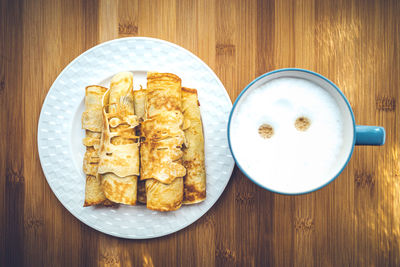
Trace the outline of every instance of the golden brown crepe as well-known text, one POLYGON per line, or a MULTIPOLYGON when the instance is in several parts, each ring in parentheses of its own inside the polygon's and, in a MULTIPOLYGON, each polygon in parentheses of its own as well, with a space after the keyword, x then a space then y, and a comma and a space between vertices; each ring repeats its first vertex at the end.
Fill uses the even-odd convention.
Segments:
POLYGON ((134 113, 133 94, 133 77, 131 72, 123 72, 115 75, 111 81, 110 88, 105 94, 103 98, 103 130, 100 151, 100 161, 98 171, 101 175, 101 182, 104 195, 113 202, 131 205, 135 205, 137 197, 137 177, 139 174, 139 137, 137 136, 135 127, 139 125, 138 120, 134 113))
POLYGON ((183 204, 194 204, 205 200, 206 196, 206 176, 205 167, 204 144, 203 132, 198 98, 196 89, 191 89, 182 87, 182 110, 185 121, 184 131, 186 139, 185 146, 183 150, 183 164, 186 169, 186 175, 184 178, 184 197, 183 204))
POLYGON ((111 204, 106 198, 100 185, 100 177, 98 174, 99 150, 102 127, 102 98, 107 89, 100 86, 87 86, 85 92, 85 110, 82 116, 82 128, 85 129, 85 138, 83 139, 83 143, 86 147, 83 163, 83 170, 86 175, 85 198, 84 206, 88 206, 102 204, 111 204))
POLYGON ((150 179, 146 180, 146 184, 147 206, 149 209, 163 211, 171 211, 176 210, 180 208, 182 204, 183 194, 183 178, 177 178, 170 184, 165 184, 160 182, 155 179, 150 179))
POLYGON ((181 112, 181 81, 179 77, 173 74, 149 72, 147 78, 147 85, 145 107, 145 119, 141 126, 141 130, 144 140, 141 144, 141 180, 146 180, 146 188, 147 208, 154 210, 165 211, 177 210, 182 204, 183 196, 183 177, 186 173, 186 170, 182 164, 182 147, 185 140, 184 134, 182 128, 183 120, 183 116, 181 112))

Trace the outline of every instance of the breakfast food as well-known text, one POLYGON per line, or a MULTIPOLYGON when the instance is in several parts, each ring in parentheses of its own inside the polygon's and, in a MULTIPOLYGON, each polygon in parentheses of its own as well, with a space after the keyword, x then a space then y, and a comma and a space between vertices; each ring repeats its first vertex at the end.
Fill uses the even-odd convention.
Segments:
POLYGON ((83 170, 86 175, 85 197, 84 206, 99 205, 97 204, 109 203, 102 190, 100 184, 100 177, 98 174, 99 152, 100 143, 102 128, 102 105, 101 103, 103 96, 107 89, 100 86, 87 86, 85 90, 85 110, 82 116, 82 128, 85 129, 85 138, 83 139, 83 143, 86 147, 83 163, 83 170))
POLYGON ((204 151, 204 139, 198 99, 197 90, 183 87, 182 90, 182 110, 185 120, 184 131, 186 139, 185 146, 183 150, 183 164, 186 169, 186 174, 184 178, 184 197, 183 204, 193 204, 205 200, 206 196, 206 177, 204 151))
MULTIPOLYGON (((89 161, 91 153, 96 149, 95 167, 86 172, 88 176, 86 189, 88 198, 95 194, 98 199, 85 201, 85 206, 100 204, 107 205, 118 203, 130 205, 134 205, 138 202, 145 203, 148 209, 163 211, 171 211, 179 209, 182 204, 193 204, 203 201, 206 196, 206 177, 204 159, 204 140, 198 99, 196 89, 181 88, 181 79, 174 74, 166 73, 149 72, 147 76, 147 89, 133 90, 133 75, 129 71, 116 74, 111 80, 110 89, 93 86, 102 90, 97 96, 96 112, 85 112, 82 117, 82 122, 87 121, 84 125, 87 133, 84 141, 88 151, 85 160, 89 161), (85 139, 89 138, 97 138, 94 146, 85 139), (96 128, 89 128, 87 124, 95 124, 96 128)), ((90 95, 86 94, 86 102, 94 102, 90 95)))
POLYGON ((141 130, 144 140, 141 144, 141 180, 146 180, 146 190, 147 208, 155 210, 166 211, 176 210, 182 205, 183 197, 183 177, 186 173, 186 169, 182 164, 182 158, 183 154, 182 147, 185 140, 185 136, 182 129, 183 123, 183 116, 181 110, 181 81, 179 77, 175 75, 166 73, 148 73, 145 106, 145 119, 141 126, 141 130))
POLYGON ((137 198, 137 177, 139 174, 139 138, 136 134, 136 128, 139 124, 137 118, 134 114, 133 99, 133 78, 130 72, 116 74, 111 81, 110 88, 105 94, 103 98, 103 128, 100 152, 100 161, 98 171, 101 175, 101 183, 105 197, 113 202, 131 205, 135 205, 137 198))

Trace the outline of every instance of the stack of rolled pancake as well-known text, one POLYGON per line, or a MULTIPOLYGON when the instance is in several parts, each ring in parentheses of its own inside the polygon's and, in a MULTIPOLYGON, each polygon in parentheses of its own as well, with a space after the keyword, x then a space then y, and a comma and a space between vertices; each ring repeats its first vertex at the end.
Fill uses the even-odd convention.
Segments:
MULTIPOLYGON (((197 93, 195 89, 182 88, 180 78, 174 74, 149 72, 147 79, 147 89, 133 91, 132 87, 133 81, 132 73, 118 73, 111 81, 110 89, 105 93, 102 101, 98 101, 96 108, 102 110, 102 117, 98 111, 95 120, 98 126, 100 118, 102 127, 96 128, 97 138, 101 135, 100 148, 96 145, 98 169, 91 172, 96 179, 95 186, 88 182, 88 177, 86 183, 85 206, 98 204, 119 203, 135 205, 137 200, 143 203, 147 203, 147 208, 162 211, 171 211, 180 208, 182 204, 193 204, 203 201, 206 196, 206 178, 204 162, 204 142, 197 93), (90 197, 95 191, 102 196, 102 201, 91 201, 90 197), (140 160, 140 180, 138 183, 139 169, 140 160), (141 134, 141 142, 138 141, 141 134), (140 131, 138 126, 140 121, 140 131)), ((87 110, 82 117, 83 127, 88 131, 84 123, 84 117, 87 117, 88 105, 86 105, 87 110)), ((90 147, 84 142, 88 151, 90 147)))

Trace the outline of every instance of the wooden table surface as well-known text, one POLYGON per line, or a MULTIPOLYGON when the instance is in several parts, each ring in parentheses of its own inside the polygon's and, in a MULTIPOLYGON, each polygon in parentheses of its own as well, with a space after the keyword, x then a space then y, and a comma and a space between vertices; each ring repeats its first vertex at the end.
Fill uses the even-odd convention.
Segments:
POLYGON ((250 0, 192 1, 180 0, 154 1, 60 0, 12 1, 0 0, 0 105, 2 109, 0 116, 0 266, 269 266, 383 266, 400 264, 400 176, 399 88, 400 1, 318 0, 297 1, 293 0, 277 1, 250 0), (386 144, 382 147, 357 147, 348 166, 336 180, 317 192, 299 196, 285 196, 272 193, 256 186, 235 167, 230 182, 219 200, 201 219, 177 233, 150 240, 125 240, 105 235, 83 224, 67 211, 55 197, 45 179, 39 160, 37 146, 37 125, 42 103, 52 83, 67 64, 84 51, 104 41, 125 36, 144 36, 160 38, 177 44, 193 52, 211 67, 221 79, 233 101, 244 87, 258 75, 282 67, 297 67, 313 70, 329 78, 341 88, 350 101, 358 124, 379 125, 386 127, 386 144))

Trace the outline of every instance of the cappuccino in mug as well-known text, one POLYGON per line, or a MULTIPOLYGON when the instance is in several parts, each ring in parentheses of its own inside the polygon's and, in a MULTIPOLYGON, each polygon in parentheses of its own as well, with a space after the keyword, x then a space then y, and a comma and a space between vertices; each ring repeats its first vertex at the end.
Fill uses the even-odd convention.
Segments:
POLYGON ((328 182, 337 173, 337 169, 333 168, 343 146, 343 120, 341 111, 334 97, 316 83, 303 78, 281 77, 266 82, 242 97, 241 102, 236 106, 237 112, 231 117, 230 132, 231 148, 242 169, 255 181, 260 184, 267 184, 270 189, 280 192, 291 193, 306 191, 310 188, 317 187, 328 182))

